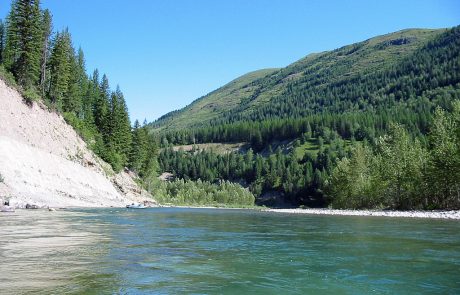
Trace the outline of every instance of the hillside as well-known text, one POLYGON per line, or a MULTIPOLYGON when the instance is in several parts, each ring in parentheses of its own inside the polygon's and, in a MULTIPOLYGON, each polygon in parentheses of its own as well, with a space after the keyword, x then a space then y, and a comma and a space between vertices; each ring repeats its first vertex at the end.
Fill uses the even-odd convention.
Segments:
POLYGON ((74 130, 71 126, 66 123, 61 115, 48 111, 41 103, 25 104, 23 99, 17 91, 9 87, 0 78, 0 146, 0 199, 9 199, 11 204, 18 207, 24 207, 27 203, 42 206, 60 207, 77 206, 97 207, 102 206, 123 206, 134 201, 152 200, 150 195, 139 187, 131 176, 123 171, 115 175, 111 167, 88 149, 86 144, 74 130))
MULTIPOLYGON (((455 118, 460 97, 460 26, 449 29, 433 30, 411 29, 385 35, 330 51, 310 55, 282 69, 276 70, 242 87, 251 90, 246 96, 226 97, 226 101, 232 101, 225 112, 206 111, 199 121, 194 120, 204 112, 197 105, 211 105, 225 87, 179 111, 168 115, 150 125, 154 132, 159 131, 162 147, 159 158, 160 168, 180 179, 214 181, 229 180, 247 186, 256 197, 256 203, 271 206, 303 205, 317 207, 333 204, 339 207, 438 208, 457 207, 458 203, 453 197, 458 190, 458 162, 446 163, 436 155, 452 154, 448 159, 457 159, 458 145, 454 135, 456 126, 445 126, 441 108, 455 118), (223 154, 206 147, 246 143, 246 151, 223 154), (399 180, 391 178, 402 173, 416 173, 407 176, 407 187, 402 193, 399 180), (368 179, 353 178, 355 171, 367 171, 368 179), (204 148, 191 152, 178 148, 192 145, 204 148), (453 146, 447 152, 437 145, 447 143, 453 146), (435 181, 448 165, 450 173, 435 181), (420 169, 428 166, 436 172, 420 169), (424 183, 432 183, 431 187, 423 187, 424 183), (422 203, 420 196, 426 196, 422 203), (443 187, 443 191, 434 187, 443 187)), ((243 90, 232 89, 237 94, 243 90)))
POLYGON ((393 69, 416 55, 418 51, 423 51, 425 45, 447 31, 444 29, 437 30, 417 29, 408 29, 380 36, 334 50, 310 55, 282 69, 257 72, 261 75, 248 74, 197 100, 181 110, 165 115, 151 125, 154 130, 178 130, 182 128, 198 127, 245 121, 263 120, 277 118, 297 118, 327 111, 335 112, 372 110, 380 104, 388 104, 384 97, 390 84, 380 81, 373 88, 371 84, 383 77, 378 75, 388 76, 393 69), (358 86, 355 90, 347 88, 358 86), (366 79, 373 80, 369 84, 366 79))
POLYGON ((188 106, 180 110, 169 113, 161 117, 158 122, 152 124, 159 129, 178 129, 185 128, 189 126, 200 126, 203 122, 207 122, 231 111, 238 107, 242 100, 253 95, 257 90, 257 86, 256 81, 277 71, 277 69, 263 69, 246 74, 230 82, 224 86, 196 100, 188 106))

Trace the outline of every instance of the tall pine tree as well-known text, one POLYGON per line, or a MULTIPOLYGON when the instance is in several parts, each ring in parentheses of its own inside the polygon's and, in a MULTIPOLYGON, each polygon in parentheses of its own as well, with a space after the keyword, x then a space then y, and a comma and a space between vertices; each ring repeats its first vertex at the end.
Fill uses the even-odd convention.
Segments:
POLYGON ((67 29, 62 32, 56 34, 49 63, 50 73, 51 71, 49 94, 52 103, 56 105, 60 109, 62 105, 69 86, 69 82, 71 78, 71 69, 72 47, 70 34, 67 29))
POLYGON ((7 20, 6 43, 4 53, 4 66, 13 73, 20 85, 27 89, 38 85, 40 74, 40 63, 43 43, 42 42, 42 20, 39 0, 17 0, 12 2, 12 8, 7 20))
POLYGON ((5 44, 5 26, 2 20, 0 18, 0 63, 3 63, 3 55, 5 44))
POLYGON ((44 97, 47 90, 47 83, 49 79, 49 75, 48 74, 49 70, 47 67, 48 60, 50 55, 50 38, 52 31, 52 17, 50 12, 47 8, 43 13, 42 18, 42 45, 40 73, 40 88, 42 97, 44 97))

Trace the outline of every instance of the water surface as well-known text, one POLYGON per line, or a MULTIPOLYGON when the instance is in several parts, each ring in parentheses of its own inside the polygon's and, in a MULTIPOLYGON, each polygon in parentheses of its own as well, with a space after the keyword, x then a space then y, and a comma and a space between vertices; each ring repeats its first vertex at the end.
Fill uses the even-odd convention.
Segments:
POLYGON ((0 294, 371 294, 460 294, 460 221, 373 217, 295 215, 239 210, 155 208, 142 210, 114 209, 86 209, 54 212, 42 211, 19 211, 13 214, 0 214, 0 294))

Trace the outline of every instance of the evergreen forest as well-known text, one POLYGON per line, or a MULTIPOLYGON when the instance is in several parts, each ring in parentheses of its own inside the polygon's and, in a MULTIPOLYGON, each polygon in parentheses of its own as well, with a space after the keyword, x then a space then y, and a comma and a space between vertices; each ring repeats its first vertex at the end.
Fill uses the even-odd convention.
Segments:
POLYGON ((60 113, 97 155, 110 164, 115 172, 128 169, 138 174, 143 183, 160 202, 176 204, 251 206, 255 204, 276 207, 315 207, 400 209, 460 209, 460 26, 439 30, 411 29, 384 35, 329 51, 310 55, 281 69, 266 69, 247 74, 198 99, 185 108, 166 114, 154 122, 131 122, 125 98, 120 87, 111 85, 107 76, 97 69, 90 72, 86 69, 84 49, 74 47, 70 29, 54 31, 51 11, 41 8, 40 0, 14 0, 6 20, 0 20, 0 77, 11 86, 19 90, 27 103, 41 103, 51 111, 60 113), (246 147, 236 150, 218 151, 211 148, 198 148, 199 144, 237 143, 246 147), (174 180, 160 181, 157 176, 165 172, 172 173, 174 180), (188 150, 180 147, 186 145, 194 146, 188 150))

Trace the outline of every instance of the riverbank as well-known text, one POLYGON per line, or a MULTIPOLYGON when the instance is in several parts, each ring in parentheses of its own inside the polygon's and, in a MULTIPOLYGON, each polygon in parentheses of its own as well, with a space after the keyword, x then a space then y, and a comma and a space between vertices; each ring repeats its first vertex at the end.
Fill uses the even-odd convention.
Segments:
POLYGON ((388 217, 420 218, 443 219, 451 219, 460 220, 460 210, 446 211, 437 211, 439 210, 431 211, 390 211, 368 210, 353 210, 331 209, 326 208, 316 209, 303 209, 298 208, 294 209, 267 209, 263 211, 279 213, 300 214, 327 215, 357 216, 365 216, 388 217))

